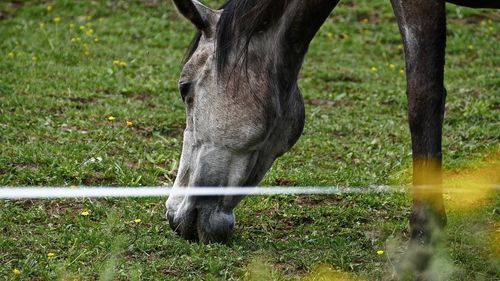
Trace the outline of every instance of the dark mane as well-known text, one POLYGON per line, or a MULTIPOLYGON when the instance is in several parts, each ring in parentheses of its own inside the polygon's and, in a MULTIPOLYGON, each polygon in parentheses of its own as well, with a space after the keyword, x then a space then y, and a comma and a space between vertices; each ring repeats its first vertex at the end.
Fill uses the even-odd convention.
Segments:
MULTIPOLYGON (((229 57, 233 52, 237 52, 236 57, 245 60, 250 42, 251 38, 259 32, 265 30, 277 22, 284 12, 288 0, 229 0, 219 8, 224 9, 217 26, 217 30, 216 63, 218 72, 222 71, 229 63, 229 57)), ((199 41, 202 33, 198 32, 193 39, 185 57, 185 61, 190 58, 198 46, 199 41)))

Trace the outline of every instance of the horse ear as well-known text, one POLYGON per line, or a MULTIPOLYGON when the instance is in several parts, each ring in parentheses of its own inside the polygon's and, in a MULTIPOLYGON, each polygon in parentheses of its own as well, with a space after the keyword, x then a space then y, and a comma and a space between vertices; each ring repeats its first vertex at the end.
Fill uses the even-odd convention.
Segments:
POLYGON ((205 6, 199 2, 195 0, 172 0, 180 13, 194 24, 198 30, 206 33, 210 33, 215 23, 213 21, 215 11, 205 6))

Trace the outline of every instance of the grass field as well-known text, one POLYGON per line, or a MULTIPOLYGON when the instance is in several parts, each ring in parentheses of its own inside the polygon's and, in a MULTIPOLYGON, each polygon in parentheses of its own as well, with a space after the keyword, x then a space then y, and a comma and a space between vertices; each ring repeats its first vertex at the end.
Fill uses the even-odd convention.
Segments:
MULTIPOLYGON (((194 32, 192 26, 178 15, 169 1, 1 1, 0 9, 0 185, 124 185, 131 186, 173 184, 180 152, 184 122, 184 108, 177 90, 177 81, 184 52, 194 32)), ((164 219, 164 199, 17 201, 0 201, 0 280, 281 280, 340 276, 344 279, 385 280, 395 279, 397 265, 406 246, 410 197, 405 194, 340 196, 294 196, 248 197, 237 209, 237 225, 230 245, 202 245, 186 242, 174 235, 164 219)), ((301 74, 300 85, 306 101, 307 120, 303 136, 293 149, 275 163, 261 185, 333 185, 406 184, 410 182, 411 152, 406 116, 404 64, 399 33, 388 1, 382 0, 343 0, 314 39, 301 74)), ((450 177, 487 178, 495 183, 500 182, 498 169, 500 145, 500 12, 490 10, 474 10, 448 5, 448 40, 446 75, 448 94, 444 133, 444 164, 450 177)), ((436 266, 443 280, 494 280, 500 273, 500 197, 498 192, 463 205, 458 198, 446 197, 449 205, 469 208, 449 208, 449 224, 436 266)), ((214 7, 222 1, 208 1, 214 7)))

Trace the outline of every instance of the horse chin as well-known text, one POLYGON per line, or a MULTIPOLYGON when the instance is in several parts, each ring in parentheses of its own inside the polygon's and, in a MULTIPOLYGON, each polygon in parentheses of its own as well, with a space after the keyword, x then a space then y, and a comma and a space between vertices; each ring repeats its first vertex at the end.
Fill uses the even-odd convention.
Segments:
POLYGON ((211 206, 209 207, 200 208, 198 213, 197 220, 197 234, 200 241, 206 244, 213 243, 219 243, 224 244, 228 242, 232 235, 235 222, 235 216, 233 211, 222 211, 217 208, 211 206))

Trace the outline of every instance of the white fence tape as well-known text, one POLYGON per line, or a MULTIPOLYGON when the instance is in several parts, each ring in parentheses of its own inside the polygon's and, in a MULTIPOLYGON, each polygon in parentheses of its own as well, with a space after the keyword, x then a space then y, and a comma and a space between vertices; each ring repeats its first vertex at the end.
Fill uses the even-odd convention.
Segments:
MULTIPOLYGON (((410 187, 380 185, 378 186, 356 187, 342 187, 338 186, 320 187, 285 187, 281 186, 277 187, 219 187, 177 188, 156 186, 154 187, 51 187, 0 187, 0 199, 49 199, 72 198, 93 198, 114 197, 118 198, 131 197, 166 197, 175 195, 188 196, 228 196, 251 195, 301 195, 324 194, 345 194, 368 193, 395 193, 409 191, 410 187)), ((466 193, 472 191, 465 189, 449 188, 444 190, 447 193, 453 192, 466 193)), ((494 189, 499 191, 499 186, 495 186, 494 189)), ((433 190, 429 187, 418 187, 421 188, 427 188, 433 190)))
POLYGON ((0 188, 0 199, 45 199, 68 198, 89 198, 112 197, 165 197, 174 195, 191 196, 227 196, 250 195, 273 195, 288 194, 292 195, 319 194, 335 194, 358 193, 377 193, 395 191, 402 191, 402 187, 378 186, 356 188, 348 187, 343 188, 341 187, 204 187, 194 188, 150 187, 6 187, 0 188))

